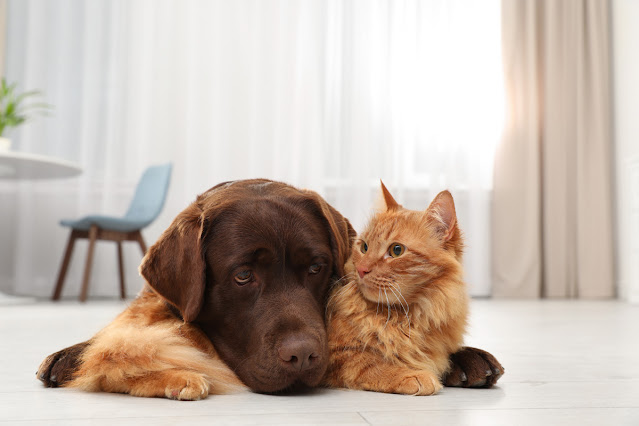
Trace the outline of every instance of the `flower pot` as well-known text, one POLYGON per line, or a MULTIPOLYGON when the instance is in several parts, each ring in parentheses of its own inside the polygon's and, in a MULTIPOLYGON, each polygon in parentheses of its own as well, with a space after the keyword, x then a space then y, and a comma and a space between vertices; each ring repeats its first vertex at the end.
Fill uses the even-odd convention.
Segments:
POLYGON ((11 144, 11 140, 7 138, 1 137, 0 138, 0 152, 2 151, 6 151, 10 150, 11 144))

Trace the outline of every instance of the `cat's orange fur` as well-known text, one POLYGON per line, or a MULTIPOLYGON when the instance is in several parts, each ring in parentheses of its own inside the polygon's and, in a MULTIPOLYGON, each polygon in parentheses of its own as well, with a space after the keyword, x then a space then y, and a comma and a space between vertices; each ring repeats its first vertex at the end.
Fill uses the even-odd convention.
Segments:
POLYGON ((397 203, 382 184, 385 206, 385 210, 375 215, 353 246, 352 256, 347 265, 346 283, 335 288, 327 308, 328 333, 331 355, 328 372, 325 382, 328 386, 405 394, 432 395, 441 389, 441 377, 449 369, 449 355, 462 347, 468 312, 468 299, 461 262, 463 242, 457 223, 453 199, 448 191, 441 192, 425 212, 405 209, 397 203), (398 257, 392 257, 390 251, 396 243, 405 246, 405 251, 398 257), (361 247, 365 242, 367 246, 366 254, 361 247))

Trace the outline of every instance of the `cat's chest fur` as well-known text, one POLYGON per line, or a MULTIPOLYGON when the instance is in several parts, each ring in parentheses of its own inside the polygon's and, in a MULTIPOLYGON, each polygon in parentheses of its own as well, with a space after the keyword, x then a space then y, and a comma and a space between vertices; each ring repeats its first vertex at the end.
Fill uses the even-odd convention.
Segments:
POLYGON ((336 291, 329 305, 329 344, 332 351, 346 348, 373 352, 388 361, 411 366, 418 369, 427 367, 435 371, 444 372, 448 366, 448 355, 458 349, 463 343, 468 305, 466 292, 462 282, 459 286, 449 284, 443 289, 433 289, 408 305, 408 309, 397 305, 376 304, 365 299, 357 287, 356 283, 352 282, 336 291))

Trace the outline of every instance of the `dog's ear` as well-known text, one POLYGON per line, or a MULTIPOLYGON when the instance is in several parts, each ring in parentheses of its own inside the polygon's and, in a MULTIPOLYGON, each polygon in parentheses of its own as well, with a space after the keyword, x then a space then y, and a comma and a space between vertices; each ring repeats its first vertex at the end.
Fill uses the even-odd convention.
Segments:
POLYGON ((155 291, 180 311, 184 321, 189 322, 195 320, 202 306, 205 286, 205 263, 203 246, 203 240, 206 230, 205 221, 200 207, 194 202, 177 216, 172 223, 145 255, 140 267, 140 273, 155 291))
POLYGON ((344 266, 351 254, 352 244, 356 234, 349 221, 317 194, 313 192, 313 197, 319 206, 324 217, 328 223, 330 241, 334 262, 334 275, 339 279, 345 275, 344 266))

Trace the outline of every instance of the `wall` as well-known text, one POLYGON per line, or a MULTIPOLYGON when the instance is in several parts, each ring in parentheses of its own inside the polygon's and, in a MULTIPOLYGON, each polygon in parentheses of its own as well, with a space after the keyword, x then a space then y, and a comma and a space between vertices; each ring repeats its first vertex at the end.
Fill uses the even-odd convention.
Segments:
POLYGON ((0 0, 0 77, 4 76, 4 65, 6 38, 6 0, 0 0))
POLYGON ((617 185, 617 221, 618 285, 620 297, 635 303, 639 303, 639 77, 639 25, 639 2, 634 0, 614 0, 612 4, 613 52, 614 60, 613 64, 615 123, 615 169, 617 185))

